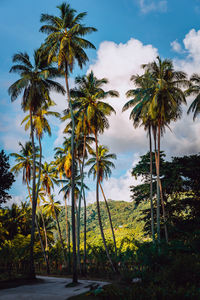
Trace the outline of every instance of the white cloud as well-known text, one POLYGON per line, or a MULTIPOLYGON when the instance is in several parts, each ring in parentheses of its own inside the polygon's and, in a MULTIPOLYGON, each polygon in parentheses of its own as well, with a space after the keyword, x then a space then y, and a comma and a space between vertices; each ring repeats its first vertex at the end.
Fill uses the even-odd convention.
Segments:
POLYGON ((182 53, 183 51, 180 43, 176 40, 172 42, 170 43, 172 44, 170 44, 173 50, 174 51, 178 53, 182 53))
MULTIPOLYGON (((108 146, 111 152, 117 153, 122 161, 120 168, 124 170, 123 163, 127 166, 127 162, 125 153, 138 153, 140 156, 148 151, 148 141, 143 128, 134 129, 129 118, 130 111, 124 113, 120 112, 124 104, 127 100, 124 93, 133 86, 129 79, 131 75, 144 72, 141 68, 141 64, 147 63, 153 61, 159 53, 152 45, 143 45, 139 40, 131 39, 125 44, 116 44, 108 41, 101 44, 97 54, 97 61, 90 67, 88 71, 93 70, 95 75, 99 78, 105 77, 109 79, 109 83, 105 89, 117 89, 120 93, 120 98, 113 99, 109 99, 109 103, 114 107, 118 114, 109 117, 110 127, 108 131, 107 129, 100 138, 100 142, 108 146)), ((167 128, 165 134, 161 141, 161 148, 166 152, 168 160, 171 156, 177 156, 198 153, 200 150, 199 124, 198 120, 194 123, 191 115, 188 116, 186 112, 189 107, 183 107, 183 117, 175 123, 170 124, 172 131, 167 128)), ((200 33, 193 30, 186 35, 183 43, 187 52, 187 56, 185 60, 175 61, 175 68, 182 69, 190 73, 197 69, 200 69, 200 56, 195 44, 200 44, 200 33), (198 66, 194 66, 196 62, 198 66)), ((129 187, 133 182, 134 179, 130 176, 130 166, 129 171, 124 175, 120 176, 119 178, 113 177, 103 184, 107 197, 116 200, 130 200, 130 191, 129 187)), ((95 199, 95 191, 88 192, 88 201, 92 203, 95 199)), ((188 99, 188 104, 192 101, 188 99)))
POLYGON ((115 89, 120 93, 120 97, 118 98, 108 100, 110 104, 116 109, 116 115, 112 115, 109 119, 110 127, 108 131, 107 129, 100 138, 100 142, 108 146, 111 152, 117 153, 140 151, 140 153, 147 151, 147 145, 146 134, 142 128, 135 130, 129 118, 130 111, 122 113, 122 107, 128 100, 125 95, 126 91, 134 87, 130 80, 131 75, 136 74, 142 74, 143 70, 141 69, 141 65, 149 62, 155 59, 158 54, 158 50, 151 45, 144 45, 139 41, 132 38, 125 44, 117 44, 113 42, 104 42, 101 44, 97 54, 97 60, 94 64, 90 66, 88 71, 93 70, 96 77, 101 78, 105 77, 109 79, 109 83, 104 89, 115 89))
POLYGON ((163 0, 163 1, 144 0, 139 0, 139 5, 140 9, 143 14, 146 14, 153 11, 158 11, 163 13, 167 11, 167 1, 163 0))
POLYGON ((2 134, 1 135, 1 142, 3 146, 4 149, 8 151, 14 152, 19 150, 19 141, 23 143, 29 139, 29 132, 24 131, 24 127, 21 123, 25 115, 23 112, 18 109, 12 107, 10 110, 11 116, 9 116, 6 114, 1 113, 0 116, 0 125, 2 134))
POLYGON ((199 48, 200 42, 200 30, 196 31, 195 29, 191 29, 188 34, 187 33, 183 41, 184 46, 184 50, 187 56, 183 59, 174 59, 175 67, 184 71, 190 76, 191 74, 196 72, 198 73, 200 69, 200 46, 199 48))

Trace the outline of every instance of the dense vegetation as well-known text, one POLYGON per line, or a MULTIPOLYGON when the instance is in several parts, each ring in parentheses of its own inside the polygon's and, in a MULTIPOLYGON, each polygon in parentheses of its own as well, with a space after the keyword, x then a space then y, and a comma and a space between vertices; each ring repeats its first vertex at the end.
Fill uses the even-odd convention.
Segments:
MULTIPOLYGON (((22 181, 26 185, 29 202, 24 202, 19 206, 13 204, 11 208, 5 207, 0 209, 0 256, 1 278, 10 278, 23 274, 33 279, 36 272, 44 273, 69 274, 73 276, 73 283, 77 283, 78 275, 91 275, 114 278, 129 285, 121 288, 113 286, 98 292, 100 299, 172 299, 197 299, 199 295, 198 279, 200 272, 200 261, 199 257, 200 239, 199 223, 200 219, 200 154, 173 158, 169 161, 165 161, 165 155, 160 146, 161 137, 172 122, 176 121, 182 117, 182 104, 186 104, 186 96, 193 95, 194 99, 187 113, 193 112, 194 121, 200 112, 199 97, 199 75, 194 73, 189 80, 184 72, 175 70, 172 61, 158 57, 154 62, 141 66, 144 72, 141 76, 134 74, 131 78, 134 87, 126 93, 127 98, 131 98, 123 107, 123 111, 131 109, 130 117, 134 127, 143 126, 148 133, 149 143, 149 150, 132 169, 132 175, 136 177, 141 176, 142 184, 130 187, 132 202, 108 200, 103 187, 104 180, 109 180, 116 157, 115 153, 110 153, 108 147, 99 144, 99 137, 109 126, 109 116, 116 112, 106 99, 120 96, 116 90, 106 90, 107 78, 97 78, 93 72, 75 78, 75 88, 69 89, 69 78, 76 62, 81 69, 88 59, 86 49, 96 47, 83 37, 97 30, 93 27, 87 27, 82 23, 86 13, 78 13, 65 2, 58 7, 58 17, 42 13, 41 22, 45 24, 39 30, 48 35, 39 49, 35 50, 33 60, 26 52, 13 55, 13 65, 10 70, 19 76, 18 80, 11 85, 8 91, 13 102, 22 94, 21 106, 24 112, 29 114, 21 122, 30 133, 31 142, 19 143, 20 149, 19 153, 11 153, 16 162, 11 171, 17 175, 22 172, 22 181), (51 136, 51 128, 48 119, 51 115, 65 122, 63 145, 54 149, 54 158, 49 162, 45 161, 42 140, 45 133, 51 136), (88 176, 92 175, 96 183, 96 203, 87 207, 87 187, 85 183, 86 170, 89 166, 88 176), (55 103, 51 97, 52 90, 67 96, 66 108, 62 115, 52 110, 55 103), (54 191, 55 185, 59 186, 59 190, 63 197, 64 208, 60 204, 54 191), (60 77, 65 77, 65 87, 56 81, 60 77), (137 284, 132 282, 132 278, 139 278, 137 284), (100 203, 100 193, 102 193, 104 203, 100 203)), ((13 181, 13 174, 8 172, 8 158, 1 152, 7 179, 2 191, 9 189, 13 181)), ((10 197, 4 193, 0 202, 6 202, 10 197)))

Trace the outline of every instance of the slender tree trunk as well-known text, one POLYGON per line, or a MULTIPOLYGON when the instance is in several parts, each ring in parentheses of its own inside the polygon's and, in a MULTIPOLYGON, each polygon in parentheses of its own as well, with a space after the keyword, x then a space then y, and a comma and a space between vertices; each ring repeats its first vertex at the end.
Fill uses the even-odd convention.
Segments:
POLYGON ((46 255, 43 243, 41 236, 41 235, 38 223, 37 216, 36 214, 36 218, 35 221, 37 229, 39 236, 41 246, 41 250, 42 250, 45 262, 46 263, 47 273, 48 274, 50 273, 49 266, 49 262, 46 255))
POLYGON ((151 130, 151 126, 149 126, 149 140, 150 156, 150 196, 151 212, 151 229, 153 242, 155 243, 155 239, 154 224, 154 215, 153 198, 153 190, 152 173, 152 147, 151 130))
POLYGON ((72 168, 71 185, 71 189, 72 215, 72 234, 73 254, 73 282, 76 283, 78 282, 77 265, 76 245, 76 227, 75 222, 76 224, 75 217, 75 165, 74 146, 74 139, 75 123, 70 94, 68 80, 68 68, 66 64, 65 73, 65 78, 67 91, 68 101, 70 109, 71 118, 72 122, 72 132, 71 139, 72 159, 72 168))
POLYGON ((43 214, 41 209, 40 207, 40 212, 42 220, 44 232, 45 238, 45 250, 46 256, 48 263, 48 268, 50 274, 49 261, 49 249, 48 245, 47 232, 45 223, 43 214))
MULTIPOLYGON (((164 203, 162 187, 161 181, 159 176, 159 180, 157 184, 159 185, 159 188, 161 203, 163 216, 164 224, 165 237, 167 244, 168 242, 168 233, 166 221, 166 217, 164 203)), ((158 155, 155 155, 156 169, 156 173, 158 169, 159 167, 159 175, 160 173, 160 139, 158 135, 158 155), (158 159, 159 157, 159 161, 158 159)), ((156 151, 155 152, 156 154, 156 151)))
POLYGON ((100 211, 99 196, 99 165, 98 148, 97 134, 98 133, 94 132, 95 137, 96 149, 96 158, 97 168, 97 172, 96 177, 97 175, 96 190, 96 196, 97 208, 98 218, 100 229, 101 235, 104 245, 108 260, 109 260, 112 269, 116 274, 116 271, 112 261, 107 247, 102 224, 100 211))
POLYGON ((81 180, 81 186, 79 196, 78 218, 77 221, 77 254, 78 265, 81 272, 80 255, 80 217, 81 205, 81 201, 83 192, 83 188, 84 170, 85 153, 86 149, 86 135, 84 135, 83 155, 83 158, 82 165, 79 164, 81 180))
MULTIPOLYGON (((63 190, 65 205, 65 212, 66 228, 66 238, 67 248, 68 246, 69 241, 68 234, 68 215, 67 200, 67 196, 66 198, 65 193, 63 190)), ((70 270, 69 264, 70 266, 70 262, 68 259, 68 269, 70 270)), ((62 179, 62 175, 60 172, 60 180, 62 179)), ((62 184, 62 189, 63 187, 63 182, 62 184)))
POLYGON ((32 146, 33 156, 33 170, 32 193, 32 222, 31 233, 30 252, 30 278, 35 278, 35 274, 34 257, 34 244, 35 226, 35 221, 36 211, 37 201, 35 193, 36 189, 35 182, 36 178, 35 161, 35 152, 34 135, 33 128, 32 115, 32 111, 30 108, 30 115, 31 133, 32 146))
POLYGON ((87 209, 86 205, 85 192, 83 188, 83 192, 84 206, 84 274, 88 273, 87 272, 87 263, 86 265, 87 261, 86 263, 87 257, 87 251, 86 247, 87 235, 87 230, 86 225, 87 227, 86 223, 87 217, 87 209))
MULTIPOLYGON (((68 217, 68 213, 67 202, 67 198, 68 197, 64 196, 65 204, 65 212, 66 228, 66 239, 68 249, 69 247, 69 238, 68 233, 69 235, 68 217)), ((68 255, 68 269, 70 272, 70 260, 68 255)))
POLYGON ((110 225, 112 233, 114 246, 115 250, 115 254, 117 255, 117 250, 115 236, 113 227, 112 220, 111 216, 110 211, 107 200, 104 193, 100 180, 99 181, 99 185, 101 189, 102 194, 104 198, 108 214, 109 218, 110 225))
MULTIPOLYGON (((156 209, 157 213, 157 236, 158 244, 160 244, 160 197, 159 180, 159 173, 158 156, 156 144, 156 129, 154 129, 154 137, 155 153, 156 168, 157 178, 157 211, 156 209)), ((159 136, 159 133, 158 134, 159 136)))
POLYGON ((69 269, 69 273, 71 273, 71 247, 70 243, 71 243, 70 233, 71 233, 70 227, 70 223, 68 220, 68 255, 69 269))
MULTIPOLYGON (((37 214, 35 217, 35 221, 39 236, 41 247, 44 257, 45 262, 46 264, 47 270, 47 274, 51 273, 50 272, 49 265, 48 255, 47 257, 43 244, 39 228, 37 220, 37 214)), ((32 204, 32 200, 31 196, 30 189, 27 178, 26 176, 26 182, 28 191, 31 204, 32 204)), ((42 212, 41 215, 43 218, 42 212)), ((44 229, 46 230, 45 226, 44 229)))
POLYGON ((160 187, 159 183, 160 179, 160 128, 161 130, 160 125, 160 120, 158 123, 158 141, 157 158, 157 190, 158 194, 157 203, 157 229, 158 239, 158 243, 160 243, 160 187))
POLYGON ((39 140, 40 155, 39 160, 39 167, 38 180, 36 194, 36 199, 38 199, 39 189, 40 185, 41 171, 41 167, 42 163, 41 165, 42 157, 42 147, 41 142, 41 138, 40 135, 38 140, 39 140))
POLYGON ((63 252, 65 267, 67 266, 67 261, 66 256, 65 249, 62 236, 59 222, 57 214, 55 208, 54 203, 51 197, 51 195, 49 195, 49 197, 53 206, 53 208, 54 212, 57 225, 60 239, 63 252))
POLYGON ((168 233, 167 226, 166 221, 167 223, 166 217, 164 203, 163 192, 162 187, 161 180, 159 180, 160 193, 161 199, 161 203, 163 215, 164 225, 165 237, 167 244, 168 242, 168 233))

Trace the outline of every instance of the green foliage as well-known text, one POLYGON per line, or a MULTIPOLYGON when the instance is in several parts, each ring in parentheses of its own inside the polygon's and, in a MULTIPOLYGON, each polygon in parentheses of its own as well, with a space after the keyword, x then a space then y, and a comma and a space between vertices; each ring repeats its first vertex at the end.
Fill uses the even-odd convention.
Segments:
POLYGON ((6 155, 3 150, 1 150, 0 155, 0 206, 2 202, 3 203, 4 203, 10 199, 12 197, 6 192, 8 191, 15 180, 14 181, 14 176, 9 170, 10 167, 9 162, 9 157, 7 156, 6 155))

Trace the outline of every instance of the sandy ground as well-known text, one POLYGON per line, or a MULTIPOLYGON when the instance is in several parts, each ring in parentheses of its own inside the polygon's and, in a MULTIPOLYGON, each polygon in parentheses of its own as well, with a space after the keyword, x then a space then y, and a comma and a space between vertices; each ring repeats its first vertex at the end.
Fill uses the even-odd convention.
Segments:
POLYGON ((45 282, 33 285, 26 285, 8 289, 0 290, 0 300, 52 300, 65 300, 73 296, 84 293, 90 290, 89 285, 93 284, 101 286, 108 284, 108 282, 93 281, 87 280, 79 280, 80 284, 75 287, 65 288, 66 284, 71 283, 71 279, 63 278, 38 276, 36 277, 44 280, 45 282))

